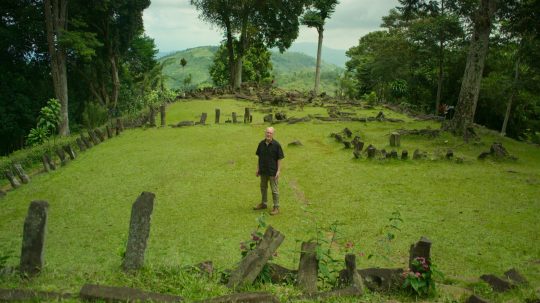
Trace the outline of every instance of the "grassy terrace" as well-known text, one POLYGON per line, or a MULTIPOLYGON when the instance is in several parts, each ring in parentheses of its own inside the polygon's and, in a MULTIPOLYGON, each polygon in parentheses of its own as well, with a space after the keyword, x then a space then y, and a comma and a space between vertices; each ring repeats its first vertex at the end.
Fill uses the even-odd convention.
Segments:
MULTIPOLYGON (((0 202, 0 253, 11 256, 7 265, 16 265, 20 252, 22 229, 29 202, 33 200, 46 200, 50 203, 48 232, 46 242, 46 267, 40 276, 30 281, 22 281, 13 276, 0 278, 0 286, 76 292, 85 282, 140 287, 148 290, 182 295, 191 301, 228 292, 226 288, 204 280, 196 279, 177 268, 211 259, 219 269, 231 268, 240 260, 239 243, 248 239, 259 215, 250 208, 259 202, 258 180, 255 176, 256 163, 255 148, 264 135, 263 113, 255 112, 251 125, 222 123, 235 111, 241 115, 245 106, 258 107, 238 100, 176 102, 168 108, 167 119, 169 125, 184 120, 198 121, 201 112, 207 112, 209 125, 180 128, 158 128, 129 130, 79 155, 78 159, 54 172, 35 176, 29 184, 9 193, 0 202), (123 275, 119 268, 128 230, 131 205, 143 190, 156 194, 149 244, 146 255, 147 270, 133 277, 123 275), (222 124, 214 125, 214 108, 221 108, 222 124)), ((434 139, 417 136, 403 136, 398 152, 406 148, 411 156, 416 147, 430 153, 429 159, 417 161, 353 159, 352 150, 346 150, 328 135, 347 127, 369 144, 389 150, 388 134, 398 128, 416 129, 440 127, 436 122, 419 122, 385 109, 386 116, 405 119, 405 123, 359 122, 342 123, 313 121, 291 125, 277 124, 275 137, 284 147, 285 156, 280 184, 282 214, 266 221, 287 236, 274 261, 291 269, 298 266, 300 240, 307 240, 315 236, 316 227, 326 229, 335 221, 339 222, 339 243, 354 242, 356 251, 367 256, 358 259, 358 267, 407 267, 409 245, 424 235, 433 240, 432 259, 445 275, 445 283, 473 286, 480 294, 500 303, 513 296, 524 297, 540 285, 540 200, 540 153, 538 148, 484 132, 480 142, 467 144, 446 134, 434 139), (512 267, 517 268, 531 283, 530 289, 499 296, 488 292, 483 284, 472 283, 483 273, 501 274, 512 267), (500 141, 519 160, 503 162, 479 161, 475 158, 495 141, 500 141), (388 218, 397 210, 403 219, 400 230, 391 244, 383 244, 388 218), (441 159, 449 148, 453 148, 455 156, 465 158, 462 164, 441 159), (287 147, 293 140, 301 140, 303 147, 287 147)), ((291 287, 266 285, 261 288, 276 292, 282 300, 298 292, 291 287)), ((287 111, 289 116, 303 117, 308 114, 327 114, 324 108, 307 107, 302 111, 287 111)), ((360 117, 376 116, 377 110, 357 110, 360 117)), ((369 295, 366 300, 383 300, 377 295, 369 295)))

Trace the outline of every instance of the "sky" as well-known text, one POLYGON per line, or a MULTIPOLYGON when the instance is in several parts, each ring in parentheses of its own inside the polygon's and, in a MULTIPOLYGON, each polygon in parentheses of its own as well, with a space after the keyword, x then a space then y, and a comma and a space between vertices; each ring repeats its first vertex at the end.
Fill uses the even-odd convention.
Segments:
MULTIPOLYGON (((157 47, 160 52, 176 51, 199 46, 218 45, 223 38, 223 34, 221 29, 198 19, 199 13, 189 4, 189 0, 151 0, 151 6, 144 11, 143 17, 146 34, 154 39, 157 47)), ((381 22, 381 17, 388 14, 388 10, 398 5, 398 0, 341 0, 333 14, 326 24, 323 45, 329 48, 346 50, 358 44, 358 39, 369 32, 379 29, 381 22)), ((317 30, 301 26, 299 35, 295 42, 317 42, 317 30)))

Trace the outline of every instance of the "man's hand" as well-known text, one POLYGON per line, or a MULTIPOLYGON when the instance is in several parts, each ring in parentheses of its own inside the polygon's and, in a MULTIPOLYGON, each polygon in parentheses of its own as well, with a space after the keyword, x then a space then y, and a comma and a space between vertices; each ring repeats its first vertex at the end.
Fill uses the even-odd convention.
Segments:
POLYGON ((277 181, 279 177, 280 173, 281 172, 277 171, 275 176, 275 180, 277 181))
POLYGON ((256 172, 256 177, 259 177, 260 176, 259 171, 258 169, 256 172))

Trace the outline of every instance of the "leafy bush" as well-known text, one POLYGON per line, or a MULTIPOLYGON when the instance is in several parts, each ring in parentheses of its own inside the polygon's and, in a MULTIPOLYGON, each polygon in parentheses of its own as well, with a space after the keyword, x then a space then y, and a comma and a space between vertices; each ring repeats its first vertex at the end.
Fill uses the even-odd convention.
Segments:
POLYGON ((416 257, 411 263, 412 267, 403 273, 405 280, 402 288, 408 289, 416 295, 421 296, 426 296, 435 293, 435 283, 433 279, 434 275, 438 275, 443 276, 440 272, 436 270, 434 265, 432 264, 431 260, 427 260, 422 257, 416 257))
POLYGON ((362 99, 366 101, 368 105, 373 106, 377 104, 378 102, 378 98, 377 94, 373 91, 368 94, 364 94, 362 97, 362 99))
POLYGON ((36 128, 32 128, 27 138, 27 143, 31 146, 45 142, 50 136, 56 133, 58 125, 60 121, 60 104, 57 99, 51 98, 47 103, 40 111, 36 128))

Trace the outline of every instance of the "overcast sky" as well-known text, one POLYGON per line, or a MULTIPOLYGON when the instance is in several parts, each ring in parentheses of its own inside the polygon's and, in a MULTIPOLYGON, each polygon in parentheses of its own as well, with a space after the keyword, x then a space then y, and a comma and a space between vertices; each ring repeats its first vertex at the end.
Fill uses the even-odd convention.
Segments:
MULTIPOLYGON (((146 33, 155 40, 157 46, 161 52, 166 52, 207 45, 218 45, 223 38, 223 33, 220 29, 198 19, 198 12, 189 4, 189 0, 152 0, 149 8, 144 11, 144 23, 146 33)), ((398 0, 341 0, 331 18, 327 22, 323 44, 327 47, 337 49, 347 49, 357 44, 359 38, 367 33, 378 29, 381 23, 381 17, 388 14, 388 10, 398 5, 398 0)), ((317 42, 317 33, 315 29, 301 26, 299 36, 295 42, 317 42)))

